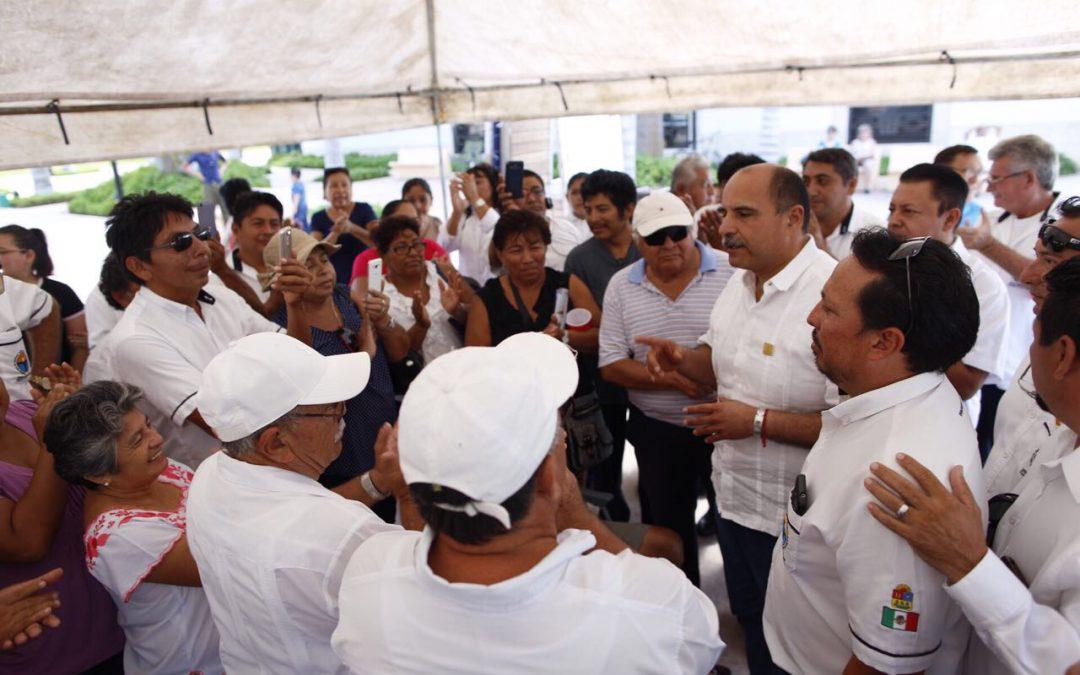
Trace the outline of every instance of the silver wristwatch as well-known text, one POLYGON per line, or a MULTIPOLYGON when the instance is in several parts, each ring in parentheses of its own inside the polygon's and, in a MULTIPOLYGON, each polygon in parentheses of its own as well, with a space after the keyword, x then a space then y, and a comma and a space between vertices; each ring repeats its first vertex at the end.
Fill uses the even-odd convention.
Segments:
POLYGON ((766 411, 765 409, 757 409, 753 421, 753 434, 760 437, 761 435, 765 419, 766 411))
POLYGON ((361 485, 365 491, 371 498, 377 502, 385 499, 391 495, 381 492, 374 484, 370 476, 370 472, 367 472, 361 475, 360 481, 361 485))
POLYGON ((487 206, 487 204, 485 200, 481 198, 478 198, 475 203, 472 204, 474 208, 474 209, 478 209, 482 207, 487 206))

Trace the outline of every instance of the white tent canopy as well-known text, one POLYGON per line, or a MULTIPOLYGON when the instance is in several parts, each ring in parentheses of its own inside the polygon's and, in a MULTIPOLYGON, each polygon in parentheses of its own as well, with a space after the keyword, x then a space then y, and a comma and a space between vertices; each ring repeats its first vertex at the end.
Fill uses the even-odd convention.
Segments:
POLYGON ((996 0, 912 1, 836 0, 826 3, 719 0, 513 0, 176 0, 166 3, 58 0, 6 0, 0 7, 0 169, 341 136, 431 124, 619 112, 672 111, 721 106, 927 103, 933 101, 1080 96, 1080 5, 1074 0, 1041 0, 1031 3, 996 0))

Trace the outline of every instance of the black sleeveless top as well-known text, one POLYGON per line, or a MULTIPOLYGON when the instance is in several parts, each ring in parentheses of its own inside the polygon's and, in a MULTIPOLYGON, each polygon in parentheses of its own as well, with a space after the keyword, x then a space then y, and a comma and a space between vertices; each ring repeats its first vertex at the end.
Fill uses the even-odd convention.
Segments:
POLYGON ((536 303, 532 308, 536 315, 536 319, 527 325, 519 309, 507 299, 500 281, 501 276, 488 281, 477 294, 487 309, 492 346, 496 346, 510 336, 525 332, 539 332, 548 326, 554 313, 556 290, 560 288, 568 288, 569 275, 550 268, 545 268, 545 279, 536 303))

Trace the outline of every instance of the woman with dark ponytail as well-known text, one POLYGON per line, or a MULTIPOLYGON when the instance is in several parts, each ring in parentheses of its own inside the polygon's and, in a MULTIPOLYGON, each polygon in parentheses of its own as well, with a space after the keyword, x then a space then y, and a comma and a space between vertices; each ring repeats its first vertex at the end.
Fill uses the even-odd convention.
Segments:
POLYGON ((54 270, 44 233, 38 228, 28 229, 18 225, 0 226, 0 264, 5 275, 40 287, 54 297, 61 310, 63 337, 61 358, 81 372, 88 356, 88 334, 83 303, 73 289, 63 283, 50 278, 54 270))

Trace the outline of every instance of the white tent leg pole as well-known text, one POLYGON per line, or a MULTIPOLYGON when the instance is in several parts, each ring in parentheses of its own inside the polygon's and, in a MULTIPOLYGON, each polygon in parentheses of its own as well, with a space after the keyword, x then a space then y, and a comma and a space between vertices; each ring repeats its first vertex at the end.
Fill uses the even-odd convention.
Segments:
POLYGON ((434 4, 434 0, 425 0, 431 74, 431 81, 432 97, 431 101, 433 122, 435 129, 437 144, 439 175, 443 200, 444 220, 448 220, 450 212, 450 202, 444 166, 444 158, 441 131, 440 98, 437 61, 434 4))

